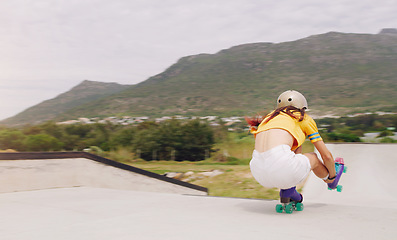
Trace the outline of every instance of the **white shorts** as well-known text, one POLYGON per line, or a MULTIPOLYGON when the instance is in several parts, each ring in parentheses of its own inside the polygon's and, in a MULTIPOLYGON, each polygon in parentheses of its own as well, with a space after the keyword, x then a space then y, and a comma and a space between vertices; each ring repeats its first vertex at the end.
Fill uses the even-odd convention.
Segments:
POLYGON ((274 188, 287 189, 295 186, 304 181, 311 171, 311 167, 309 159, 302 154, 295 154, 288 145, 281 145, 259 154, 255 149, 250 163, 251 172, 258 183, 267 188, 274 188))

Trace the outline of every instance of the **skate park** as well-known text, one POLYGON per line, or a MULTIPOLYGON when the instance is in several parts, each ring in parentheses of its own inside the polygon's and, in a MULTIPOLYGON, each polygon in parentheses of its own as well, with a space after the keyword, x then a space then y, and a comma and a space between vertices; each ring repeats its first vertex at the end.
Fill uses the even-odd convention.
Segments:
POLYGON ((396 144, 344 144, 326 144, 334 156, 343 157, 348 170, 339 181, 343 188, 343 192, 329 191, 324 183, 313 175, 309 176, 303 189, 304 203, 304 211, 290 214, 276 212, 275 207, 278 201, 272 200, 214 197, 207 195, 207 189, 84 153, 0 153, 0 206, 2 215, 0 227, 2 239, 204 239, 370 239, 394 239, 397 233, 397 188, 394 182, 397 168, 396 144))

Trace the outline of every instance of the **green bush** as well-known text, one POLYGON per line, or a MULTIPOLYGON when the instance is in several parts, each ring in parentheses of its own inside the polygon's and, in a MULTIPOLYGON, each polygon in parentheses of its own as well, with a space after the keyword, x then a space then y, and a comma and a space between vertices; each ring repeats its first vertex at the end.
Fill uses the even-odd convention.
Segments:
POLYGON ((397 140, 392 139, 394 138, 387 137, 385 137, 381 139, 380 142, 383 143, 397 143, 397 140))
POLYGON ((6 149, 23 150, 23 142, 26 137, 21 131, 13 129, 4 129, 0 131, 0 149, 6 149))
POLYGON ((341 133, 331 132, 326 134, 327 140, 333 142, 331 141, 338 142, 361 142, 360 138, 356 135, 355 134, 351 134, 341 133))
POLYGON ((394 132, 389 130, 385 130, 381 132, 380 133, 377 137, 378 138, 386 137, 391 136, 395 135, 394 134, 394 132))
POLYGON ((27 136, 23 143, 24 144, 24 148, 28 151, 54 151, 61 150, 62 148, 62 144, 59 140, 52 136, 45 134, 34 134, 36 135, 31 135, 27 136))

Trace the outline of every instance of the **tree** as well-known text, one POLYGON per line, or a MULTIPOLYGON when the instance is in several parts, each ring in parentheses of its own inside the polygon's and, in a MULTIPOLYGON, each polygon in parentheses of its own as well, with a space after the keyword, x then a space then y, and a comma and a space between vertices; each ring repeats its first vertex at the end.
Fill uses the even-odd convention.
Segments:
POLYGON ((66 134, 62 137, 61 141, 63 144, 64 151, 65 150, 82 150, 87 147, 86 146, 82 139, 77 135, 67 134, 66 134))
POLYGON ((30 151, 51 151, 58 150, 62 149, 62 144, 59 140, 54 137, 47 134, 34 134, 36 135, 31 135, 27 136, 23 143, 24 143, 25 149, 25 150, 30 151))
POLYGON ((52 136, 58 139, 62 139, 64 135, 64 132, 62 128, 54 122, 50 121, 48 121, 38 126, 42 129, 42 132, 52 136))
POLYGON ((23 150, 23 142, 25 138, 25 136, 21 131, 12 129, 4 129, 0 131, 0 149, 6 149, 23 150))
POLYGON ((135 127, 127 127, 129 128, 124 128, 119 130, 110 136, 109 143, 109 145, 111 149, 115 149, 121 146, 122 147, 131 147, 133 142, 134 136, 136 133, 137 132, 135 127))
POLYGON ((184 160, 195 161, 204 160, 206 156, 211 149, 214 143, 214 135, 213 131, 210 126, 206 122, 204 123, 199 120, 192 120, 185 124, 182 129, 183 135, 182 137, 183 141, 183 146, 181 152, 177 152, 177 160, 184 160))
POLYGON ((144 129, 139 131, 138 131, 134 137, 132 144, 135 150, 140 157, 141 158, 148 161, 153 160, 158 160, 157 154, 159 153, 159 139, 157 133, 157 129, 144 129))
POLYGON ((158 157, 161 159, 170 160, 177 160, 177 153, 180 152, 183 147, 183 140, 182 138, 183 134, 182 125, 181 121, 177 120, 170 120, 161 124, 158 129, 158 133, 159 153, 158 157))
POLYGON ((65 128, 65 132, 70 135, 75 135, 80 137, 81 138, 85 138, 90 131, 91 131, 92 127, 91 125, 83 124, 73 124, 71 125, 67 125, 65 128))
POLYGON ((328 133, 325 135, 327 140, 329 141, 344 142, 361 142, 361 139, 357 136, 353 134, 340 133, 332 132, 330 133, 328 133))
POLYGON ((185 122, 173 119, 159 124, 150 123, 142 126, 138 126, 132 141, 133 148, 140 157, 145 160, 171 160, 184 161, 182 160, 196 161, 203 160, 210 151, 214 143, 214 134, 212 129, 207 122, 200 122, 200 120, 193 120, 185 122))

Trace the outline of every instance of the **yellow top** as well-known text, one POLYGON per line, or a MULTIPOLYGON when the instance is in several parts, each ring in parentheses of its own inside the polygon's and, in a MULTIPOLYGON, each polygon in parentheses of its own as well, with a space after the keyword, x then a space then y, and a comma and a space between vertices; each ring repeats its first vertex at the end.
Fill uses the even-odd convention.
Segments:
POLYGON ((251 128, 251 133, 256 135, 260 132, 265 131, 271 129, 283 129, 287 131, 292 135, 294 139, 294 143, 291 150, 295 151, 294 150, 301 146, 307 137, 309 137, 309 140, 313 143, 322 140, 321 136, 318 132, 317 126, 315 122, 309 115, 305 114, 304 119, 299 122, 300 112, 293 113, 299 118, 295 119, 283 112, 279 112, 281 113, 269 121, 270 122, 265 123, 266 119, 272 115, 270 114, 263 120, 256 130, 251 128))

